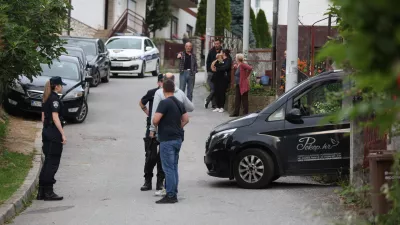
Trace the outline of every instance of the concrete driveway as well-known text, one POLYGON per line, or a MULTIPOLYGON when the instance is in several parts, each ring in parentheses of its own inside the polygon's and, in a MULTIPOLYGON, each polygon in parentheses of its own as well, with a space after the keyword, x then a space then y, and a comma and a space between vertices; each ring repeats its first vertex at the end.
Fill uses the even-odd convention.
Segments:
POLYGON ((97 88, 93 88, 89 97, 89 114, 84 124, 67 126, 66 131, 68 143, 65 147, 55 187, 57 193, 64 196, 65 200, 57 202, 34 201, 30 207, 16 218, 12 224, 20 225, 134 225, 177 224, 181 225, 232 224, 251 224, 292 225, 328 224, 334 216, 330 213, 320 214, 320 211, 329 211, 330 207, 324 205, 332 200, 333 187, 318 185, 305 178, 290 177, 278 179, 270 188, 262 190, 246 190, 238 188, 234 182, 207 176, 203 161, 205 141, 211 129, 220 123, 229 119, 227 115, 212 112, 203 108, 203 100, 207 93, 203 86, 203 74, 199 74, 194 94, 195 112, 190 114, 190 122, 186 129, 185 141, 181 151, 179 168, 180 172, 179 203, 172 205, 157 205, 153 203, 160 198, 153 196, 154 191, 143 192, 139 190, 143 182, 144 148, 143 139, 145 128, 145 116, 137 103, 147 90, 156 86, 156 78, 148 76, 143 79, 131 78, 114 78, 107 84, 102 84, 97 88))

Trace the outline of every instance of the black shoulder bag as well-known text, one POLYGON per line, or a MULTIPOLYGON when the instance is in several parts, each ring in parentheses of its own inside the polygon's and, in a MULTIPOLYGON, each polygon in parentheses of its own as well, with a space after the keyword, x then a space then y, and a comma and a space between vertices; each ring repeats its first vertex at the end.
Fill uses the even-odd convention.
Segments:
MULTIPOLYGON (((171 98, 171 99, 175 104, 179 111, 182 117, 183 113, 182 109, 177 101, 179 101, 174 97, 171 98)), ((184 136, 183 134, 182 141, 183 143, 184 140, 184 136)), ((183 133, 185 132, 183 128, 182 127, 183 133)))

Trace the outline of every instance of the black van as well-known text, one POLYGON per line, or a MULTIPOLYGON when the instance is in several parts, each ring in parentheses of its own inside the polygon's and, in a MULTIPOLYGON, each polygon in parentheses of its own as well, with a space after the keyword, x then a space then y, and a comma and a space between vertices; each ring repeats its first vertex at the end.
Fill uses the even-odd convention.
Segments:
POLYGON ((283 95, 260 112, 229 121, 214 128, 206 142, 206 153, 204 159, 210 176, 235 179, 240 187, 247 188, 262 188, 267 186, 273 181, 282 176, 295 175, 336 174, 340 171, 344 172, 349 170, 350 136, 350 125, 348 120, 338 124, 328 123, 322 123, 327 115, 340 109, 342 105, 342 101, 326 101, 327 95, 333 91, 340 91, 343 87, 344 71, 333 71, 324 73, 304 81, 283 95))

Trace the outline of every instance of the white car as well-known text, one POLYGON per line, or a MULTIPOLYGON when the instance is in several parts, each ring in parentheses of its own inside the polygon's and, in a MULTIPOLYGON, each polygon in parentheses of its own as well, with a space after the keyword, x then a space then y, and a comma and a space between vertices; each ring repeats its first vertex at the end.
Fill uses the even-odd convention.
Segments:
POLYGON ((159 74, 160 66, 160 58, 159 51, 152 41, 148 37, 134 36, 116 36, 111 38, 106 42, 106 46, 110 54, 109 56, 111 61, 111 72, 113 76, 117 76, 119 74, 138 74, 139 77, 142 78, 146 72, 151 72, 153 76, 157 76, 159 74))

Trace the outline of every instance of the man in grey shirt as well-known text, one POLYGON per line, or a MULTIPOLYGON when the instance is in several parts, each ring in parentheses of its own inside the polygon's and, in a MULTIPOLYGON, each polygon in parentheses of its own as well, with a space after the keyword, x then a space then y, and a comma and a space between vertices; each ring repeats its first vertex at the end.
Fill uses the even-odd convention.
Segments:
MULTIPOLYGON (((165 98, 162 87, 158 90, 157 90, 154 97, 153 106, 152 108, 154 109, 151 116, 150 137, 154 137, 156 129, 153 123, 153 118, 156 110, 161 100, 164 100, 165 98)), ((176 87, 175 88, 174 96, 181 102, 182 102, 187 112, 192 112, 194 109, 194 104, 188 99, 186 95, 183 91, 176 87)), ((166 79, 170 79, 174 81, 175 83, 175 76, 171 73, 166 73, 165 78, 166 79)))

